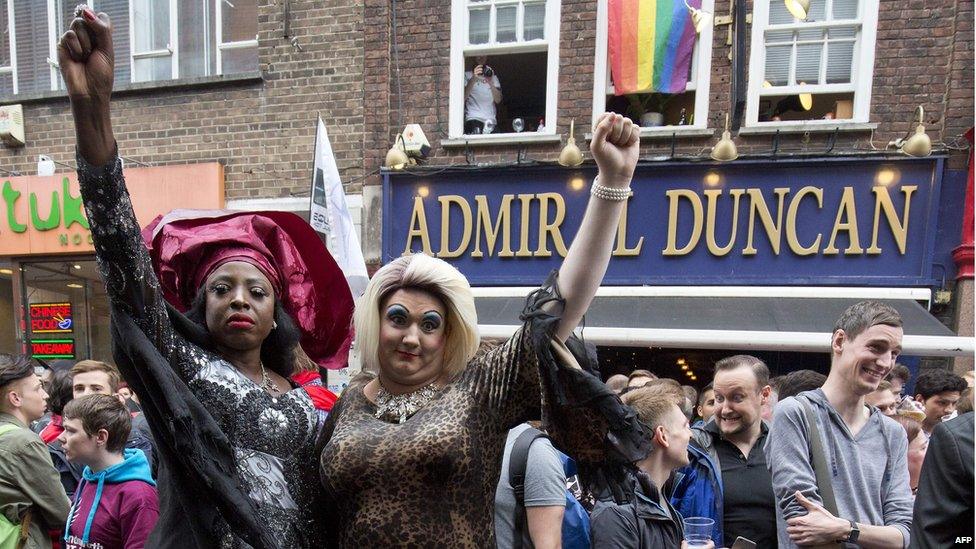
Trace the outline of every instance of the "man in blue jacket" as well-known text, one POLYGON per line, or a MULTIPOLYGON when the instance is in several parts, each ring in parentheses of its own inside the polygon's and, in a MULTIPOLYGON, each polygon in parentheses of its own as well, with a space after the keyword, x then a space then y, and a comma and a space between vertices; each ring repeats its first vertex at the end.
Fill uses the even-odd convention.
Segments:
POLYGON ((689 448, 689 465, 677 472, 671 503, 685 516, 706 516, 716 521, 713 537, 717 546, 731 546, 739 536, 755 542, 758 547, 777 547, 775 500, 763 450, 769 426, 761 419, 762 407, 770 396, 768 367, 758 358, 746 354, 724 358, 716 363, 713 384, 715 407, 711 421, 693 429, 692 444, 689 448))

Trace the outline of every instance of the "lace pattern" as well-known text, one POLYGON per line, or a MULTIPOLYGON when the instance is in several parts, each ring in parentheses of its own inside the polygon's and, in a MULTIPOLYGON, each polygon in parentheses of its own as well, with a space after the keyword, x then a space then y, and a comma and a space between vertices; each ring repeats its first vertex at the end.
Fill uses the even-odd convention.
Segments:
MULTIPOLYGON (((213 417, 239 456, 237 476, 259 506, 263 522, 269 526, 283 547, 298 547, 302 529, 308 526, 302 507, 310 505, 318 482, 307 473, 320 420, 307 394, 300 387, 275 398, 264 391, 219 357, 187 341, 173 327, 135 217, 118 157, 102 167, 92 167, 79 154, 77 158, 79 178, 100 271, 114 309, 130 317, 213 417)), ((222 535, 221 546, 246 547, 246 543, 234 536, 225 522, 216 527, 222 535)))

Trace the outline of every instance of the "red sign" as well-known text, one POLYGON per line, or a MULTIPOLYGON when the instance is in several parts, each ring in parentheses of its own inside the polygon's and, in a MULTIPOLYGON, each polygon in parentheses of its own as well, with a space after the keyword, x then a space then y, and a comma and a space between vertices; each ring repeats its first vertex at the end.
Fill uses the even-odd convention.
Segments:
POLYGON ((75 358, 75 344, 73 339, 35 339, 30 342, 31 350, 31 355, 35 358, 49 359, 62 358, 72 359, 75 358))
POLYGON ((72 307, 70 303, 34 303, 29 305, 30 315, 30 325, 31 333, 71 333, 73 329, 72 307))

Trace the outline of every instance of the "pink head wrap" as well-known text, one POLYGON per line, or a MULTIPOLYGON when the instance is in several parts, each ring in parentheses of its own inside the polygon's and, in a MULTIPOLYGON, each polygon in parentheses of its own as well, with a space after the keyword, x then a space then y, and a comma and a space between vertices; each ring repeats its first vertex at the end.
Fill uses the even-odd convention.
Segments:
POLYGON ((183 313, 187 310, 208 276, 221 265, 231 261, 244 261, 257 267, 271 282, 275 293, 302 333, 301 345, 310 358, 321 366, 333 369, 345 367, 352 338, 353 299, 344 275, 317 234, 302 218, 288 212, 251 212, 176 210, 164 216, 158 217, 142 231, 165 299, 183 313))

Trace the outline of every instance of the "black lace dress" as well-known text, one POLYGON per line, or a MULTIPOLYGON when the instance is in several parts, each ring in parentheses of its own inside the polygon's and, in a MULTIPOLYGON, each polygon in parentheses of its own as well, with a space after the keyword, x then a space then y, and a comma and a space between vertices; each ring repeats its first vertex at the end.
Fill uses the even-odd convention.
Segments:
POLYGON ((191 327, 188 320, 165 303, 134 215, 118 157, 102 167, 93 167, 78 155, 80 184, 99 266, 111 302, 114 355, 123 375, 139 396, 160 455, 160 520, 150 539, 150 546, 187 548, 242 547, 319 547, 322 542, 309 515, 317 487, 316 462, 313 456, 319 418, 306 392, 297 387, 275 399, 219 356, 190 341, 191 327))

